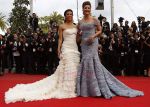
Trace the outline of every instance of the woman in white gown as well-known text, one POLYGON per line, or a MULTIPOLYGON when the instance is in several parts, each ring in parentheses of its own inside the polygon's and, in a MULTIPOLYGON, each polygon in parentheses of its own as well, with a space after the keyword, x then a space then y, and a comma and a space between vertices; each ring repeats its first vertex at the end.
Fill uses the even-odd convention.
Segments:
POLYGON ((30 101, 41 100, 53 98, 60 98, 58 99, 65 98, 71 98, 76 97, 75 89, 76 83, 77 71, 80 58, 80 53, 78 52, 78 48, 76 42, 77 27, 73 24, 73 12, 71 9, 67 9, 64 14, 65 18, 65 23, 59 26, 59 37, 58 54, 60 58, 60 61, 58 66, 54 74, 48 77, 33 83, 25 84, 18 84, 14 87, 9 89, 5 94, 5 102, 8 103, 13 103, 19 101, 26 101, 24 102, 30 101))

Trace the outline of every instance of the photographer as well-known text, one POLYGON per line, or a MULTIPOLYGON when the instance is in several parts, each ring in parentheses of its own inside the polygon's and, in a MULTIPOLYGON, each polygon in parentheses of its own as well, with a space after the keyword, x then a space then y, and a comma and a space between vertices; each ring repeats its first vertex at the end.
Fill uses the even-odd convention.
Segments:
POLYGON ((150 23, 150 21, 145 21, 145 17, 139 16, 137 17, 139 28, 140 33, 141 32, 145 32, 147 28, 150 23))
POLYGON ((128 32, 129 26, 128 24, 130 23, 126 20, 125 22, 125 26, 123 26, 123 32, 124 36, 127 36, 128 32))
POLYGON ((131 27, 133 29, 133 33, 136 33, 137 31, 137 26, 134 20, 133 22, 132 20, 131 27))
POLYGON ((130 52, 129 61, 130 68, 129 71, 130 69, 130 74, 133 75, 141 75, 141 69, 142 65, 141 67, 142 63, 141 60, 142 54, 140 41, 140 37, 138 33, 136 33, 132 35, 134 36, 129 39, 130 41, 129 54, 130 52))
POLYGON ((144 56, 143 60, 144 64, 143 62, 144 66, 144 71, 146 72, 145 75, 146 76, 150 77, 150 62, 149 64, 150 58, 150 28, 147 33, 147 36, 144 42, 144 56))
POLYGON ((8 68, 9 70, 9 72, 11 72, 13 67, 13 63, 14 61, 12 51, 13 41, 14 37, 12 33, 11 34, 11 30, 9 27, 6 31, 5 36, 6 43, 6 47, 4 53, 5 51, 3 58, 4 56, 4 60, 5 68, 8 68))
POLYGON ((58 25, 56 21, 51 21, 50 23, 51 31, 48 36, 49 36, 49 44, 47 46, 49 47, 47 47, 49 52, 48 57, 48 75, 49 75, 53 74, 59 63, 59 59, 57 54, 58 42, 58 25))
POLYGON ((103 17, 102 22, 102 30, 105 35, 109 36, 110 30, 110 26, 109 21, 108 23, 106 17, 103 17))
POLYGON ((117 33, 119 30, 118 24, 116 23, 114 23, 112 28, 111 31, 112 32, 115 34, 117 34, 117 33))
POLYGON ((144 17, 141 17, 142 25, 141 27, 143 32, 145 31, 148 25, 147 26, 147 22, 146 22, 144 17))
POLYGON ((118 68, 119 72, 123 77, 126 73, 127 66, 128 60, 127 62, 128 58, 128 45, 125 44, 127 44, 122 34, 122 32, 118 32, 117 35, 118 36, 117 43, 117 47, 116 51, 117 51, 118 58, 115 59, 118 61, 118 68))
POLYGON ((31 27, 34 32, 36 32, 36 30, 38 27, 38 18, 34 12, 31 17, 30 15, 29 21, 30 23, 30 25, 31 27))
POLYGON ((5 66, 4 61, 4 54, 6 53, 4 53, 6 46, 5 41, 3 35, 0 34, 0 76, 4 75, 4 64, 5 66))
POLYGON ((123 32, 123 27, 124 29, 123 22, 124 18, 122 17, 120 17, 118 21, 120 25, 119 27, 119 31, 123 32))

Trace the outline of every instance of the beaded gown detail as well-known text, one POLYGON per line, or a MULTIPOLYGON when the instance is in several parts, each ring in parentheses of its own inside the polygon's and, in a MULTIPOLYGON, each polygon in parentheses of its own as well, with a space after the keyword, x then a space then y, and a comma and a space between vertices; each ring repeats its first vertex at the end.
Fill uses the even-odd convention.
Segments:
POLYGON ((79 28, 82 32, 82 39, 81 45, 82 57, 78 72, 77 77, 77 95, 80 96, 88 97, 89 96, 102 96, 107 99, 109 99, 116 95, 120 96, 133 97, 139 96, 143 96, 145 94, 141 91, 135 90, 130 88, 124 84, 116 78, 101 64, 98 54, 98 41, 97 37, 90 45, 87 41, 88 37, 94 34, 95 34, 96 30, 95 30, 98 23, 100 25, 99 21, 96 19, 92 22, 88 22, 80 21, 79 24, 79 28))

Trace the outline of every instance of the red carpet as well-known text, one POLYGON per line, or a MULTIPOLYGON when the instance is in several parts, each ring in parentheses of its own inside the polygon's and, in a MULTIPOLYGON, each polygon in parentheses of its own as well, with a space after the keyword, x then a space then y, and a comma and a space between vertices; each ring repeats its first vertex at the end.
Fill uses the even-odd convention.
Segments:
POLYGON ((4 92, 8 90, 8 88, 13 87, 15 84, 20 83, 29 83, 43 78, 47 76, 41 75, 34 75, 16 74, 7 74, 1 77, 0 78, 0 107, 150 107, 150 78, 146 77, 116 77, 120 80, 132 88, 144 91, 145 95, 146 96, 133 98, 118 97, 118 96, 111 99, 112 100, 107 100, 103 98, 84 98, 80 97, 69 99, 51 99, 42 101, 26 102, 19 102, 11 104, 5 104, 4 99, 4 92))

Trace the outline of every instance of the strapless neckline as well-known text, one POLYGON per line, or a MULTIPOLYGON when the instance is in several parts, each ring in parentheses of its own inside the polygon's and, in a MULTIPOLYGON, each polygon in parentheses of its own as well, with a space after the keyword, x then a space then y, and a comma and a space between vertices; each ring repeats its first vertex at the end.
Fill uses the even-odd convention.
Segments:
POLYGON ((74 29, 78 29, 74 27, 72 28, 67 28, 63 30, 66 31, 64 30, 74 29))

